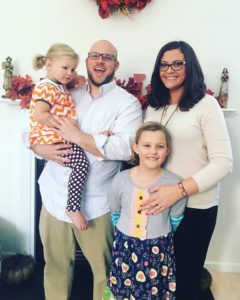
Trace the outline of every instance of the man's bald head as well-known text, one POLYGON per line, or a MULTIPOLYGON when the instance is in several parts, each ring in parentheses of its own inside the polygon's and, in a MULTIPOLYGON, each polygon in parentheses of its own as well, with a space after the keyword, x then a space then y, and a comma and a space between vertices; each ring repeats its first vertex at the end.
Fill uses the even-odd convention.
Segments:
POLYGON ((90 49, 90 52, 94 52, 105 53, 113 55, 117 58, 117 50, 114 45, 110 42, 106 40, 100 40, 96 42, 95 42, 90 49))

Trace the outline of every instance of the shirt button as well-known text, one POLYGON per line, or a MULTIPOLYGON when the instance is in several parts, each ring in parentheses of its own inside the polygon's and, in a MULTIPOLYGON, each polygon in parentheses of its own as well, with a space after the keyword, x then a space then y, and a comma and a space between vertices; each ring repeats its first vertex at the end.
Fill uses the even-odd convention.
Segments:
POLYGON ((144 198, 141 196, 139 196, 139 199, 142 200, 144 198))
POLYGON ((140 225, 136 225, 137 228, 140 228, 140 225))
POLYGON ((138 210, 138 214, 141 214, 141 210, 138 210))

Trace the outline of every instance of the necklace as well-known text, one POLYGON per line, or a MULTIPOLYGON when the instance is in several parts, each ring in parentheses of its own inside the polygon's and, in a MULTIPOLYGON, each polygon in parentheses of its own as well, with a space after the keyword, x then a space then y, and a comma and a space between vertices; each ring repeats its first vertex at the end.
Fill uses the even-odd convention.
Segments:
POLYGON ((171 119, 177 110, 178 108, 178 104, 171 114, 167 120, 164 126, 162 123, 163 118, 166 113, 169 106, 169 105, 166 106, 164 106, 161 117, 160 122, 161 126, 162 124, 166 129, 166 127, 168 123, 171 119))

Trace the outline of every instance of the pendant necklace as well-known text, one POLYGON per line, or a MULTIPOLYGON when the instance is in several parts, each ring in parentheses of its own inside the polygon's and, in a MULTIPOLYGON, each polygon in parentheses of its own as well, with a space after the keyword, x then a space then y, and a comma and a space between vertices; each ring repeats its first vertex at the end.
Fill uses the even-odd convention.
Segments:
POLYGON ((160 122, 161 126, 162 124, 166 129, 166 127, 168 123, 171 119, 177 110, 178 108, 178 104, 167 120, 164 126, 162 123, 162 121, 164 116, 167 112, 167 110, 169 106, 169 105, 166 106, 164 106, 161 117, 160 122))

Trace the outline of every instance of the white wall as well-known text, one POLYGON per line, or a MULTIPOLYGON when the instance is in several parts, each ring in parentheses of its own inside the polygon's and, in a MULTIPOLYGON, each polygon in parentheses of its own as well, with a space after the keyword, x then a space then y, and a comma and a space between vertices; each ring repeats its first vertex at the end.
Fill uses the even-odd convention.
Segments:
MULTIPOLYGON (((227 66, 229 73, 229 107, 237 108, 238 112, 225 114, 233 147, 234 159, 234 173, 224 180, 222 186, 220 209, 217 226, 207 259, 216 268, 240 271, 240 241, 239 237, 240 227, 240 221, 238 215, 240 204, 238 200, 240 193, 239 183, 240 171, 240 143, 238 126, 239 122, 239 89, 240 84, 239 77, 240 61, 239 56, 240 36, 237 31, 240 26, 240 6, 239 1, 207 0, 154 0, 140 13, 129 17, 119 14, 104 20, 98 16, 97 7, 94 0, 44 0, 40 1, 26 0, 17 1, 11 0, 6 1, 1 0, 0 36, 1 40, 0 61, 4 61, 7 56, 12 56, 15 67, 15 72, 22 75, 29 73, 36 81, 43 73, 33 71, 31 65, 32 57, 37 53, 45 53, 48 47, 55 42, 65 42, 69 44, 79 52, 82 58, 82 62, 78 68, 81 73, 86 74, 84 61, 90 45, 95 41, 102 38, 111 40, 117 47, 119 52, 120 68, 117 74, 118 78, 126 78, 135 73, 146 73, 148 82, 158 50, 166 42, 177 39, 182 39, 190 43, 196 51, 204 71, 207 85, 218 94, 222 69, 227 66)), ((1 173, 7 176, 7 165, 0 154, 1 173)), ((2 211, 2 200, 7 196, 0 191, 0 217, 8 218, 2 211)), ((3 104, 0 108, 2 112, 7 108, 3 104)), ((12 146, 10 137, 7 146, 12 146)), ((2 87, 2 76, 0 76, 0 84, 2 87)), ((8 244, 11 249, 11 243, 8 244)))

